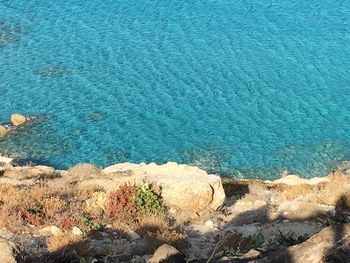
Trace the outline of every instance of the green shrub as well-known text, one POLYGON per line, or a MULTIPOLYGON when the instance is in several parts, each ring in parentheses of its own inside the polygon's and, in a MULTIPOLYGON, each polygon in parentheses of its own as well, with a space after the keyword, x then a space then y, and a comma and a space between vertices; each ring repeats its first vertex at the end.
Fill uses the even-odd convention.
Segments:
POLYGON ((111 193, 107 201, 107 212, 111 218, 120 219, 127 219, 134 218, 139 215, 152 215, 158 213, 162 211, 162 204, 160 195, 153 191, 151 187, 147 186, 137 186, 123 185, 118 189, 111 193))
POLYGON ((86 257, 80 257, 79 259, 79 263, 91 263, 98 262, 97 259, 90 257, 84 258, 86 257))
POLYGON ((99 223, 90 217, 86 216, 82 216, 81 220, 83 225, 89 230, 98 230, 102 228, 102 224, 99 223))
POLYGON ((137 212, 143 214, 150 215, 155 214, 161 211, 162 209, 162 205, 160 196, 156 193, 148 186, 135 186, 135 203, 137 212))
POLYGON ((263 234, 260 232, 258 233, 254 233, 251 237, 251 249, 253 249, 260 248, 264 243, 265 242, 263 234))

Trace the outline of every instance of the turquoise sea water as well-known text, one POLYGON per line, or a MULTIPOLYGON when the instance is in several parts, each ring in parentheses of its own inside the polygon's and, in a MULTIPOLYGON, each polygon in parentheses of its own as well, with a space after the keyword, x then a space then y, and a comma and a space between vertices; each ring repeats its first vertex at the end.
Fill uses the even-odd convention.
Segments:
POLYGON ((65 168, 79 162, 93 162, 101 166, 123 161, 142 162, 159 162, 172 161, 197 164, 212 172, 241 177, 276 177, 285 169, 307 177, 326 174, 342 161, 350 158, 350 0, 180 0, 176 1, 154 0, 87 0, 46 1, 22 0, 0 0, 0 122, 6 122, 12 112, 43 116, 41 120, 0 141, 0 151, 23 158, 30 158, 60 168, 65 168))

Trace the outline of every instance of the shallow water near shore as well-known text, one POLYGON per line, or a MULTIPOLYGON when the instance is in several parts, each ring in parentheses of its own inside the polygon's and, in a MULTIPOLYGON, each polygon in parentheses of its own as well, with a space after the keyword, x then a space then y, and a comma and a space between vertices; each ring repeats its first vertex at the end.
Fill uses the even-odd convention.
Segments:
POLYGON ((70 0, 62 2, 25 0, 0 1, 0 122, 6 122, 12 112, 46 116, 42 121, 21 129, 0 142, 0 151, 23 158, 36 159, 59 168, 66 168, 79 162, 93 162, 102 167, 117 162, 159 162, 173 161, 198 165, 209 171, 228 176, 269 178, 279 176, 284 169, 309 177, 327 174, 342 161, 350 159, 350 106, 348 100, 350 90, 350 1, 266 1, 152 1, 148 0, 110 1, 90 1, 70 0))

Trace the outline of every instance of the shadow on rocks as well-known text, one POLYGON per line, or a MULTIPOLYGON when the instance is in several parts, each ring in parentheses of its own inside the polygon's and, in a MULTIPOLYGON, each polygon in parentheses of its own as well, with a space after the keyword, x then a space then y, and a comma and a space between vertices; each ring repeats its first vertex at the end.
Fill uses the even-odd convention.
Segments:
MULTIPOLYGON (((154 261, 148 261, 153 255, 157 254, 157 249, 164 244, 168 244, 176 248, 180 251, 186 250, 190 245, 184 237, 173 238, 172 240, 162 238, 157 232, 163 231, 155 226, 148 225, 135 230, 141 237, 133 239, 127 234, 115 229, 108 229, 92 232, 81 241, 73 243, 49 253, 47 248, 42 240, 40 241, 41 251, 47 252, 36 255, 27 251, 23 251, 27 258, 22 262, 29 262, 62 263, 66 262, 79 263, 108 263, 131 262, 139 263, 144 262, 148 262, 155 263, 159 262, 168 263, 186 262, 184 255, 181 252, 172 254, 166 249, 160 253, 159 259, 154 261)), ((187 261, 187 262, 206 263, 210 262, 221 263, 255 262, 260 263, 270 262, 283 263, 309 263, 318 258, 324 262, 332 263, 339 262, 349 262, 350 254, 350 224, 350 214, 345 203, 346 198, 342 197, 337 201, 335 220, 317 234, 306 240, 299 240, 292 237, 288 242, 288 237, 284 236, 285 242, 274 249, 265 251, 255 248, 259 253, 255 255, 250 255, 250 251, 245 255, 226 257, 219 257, 215 254, 222 248, 223 244, 216 246, 217 251, 214 250, 211 256, 207 259, 187 261)), ((252 211, 243 212, 222 227, 220 232, 229 231, 230 227, 234 227, 239 226, 244 228, 249 218, 256 218, 255 222, 248 223, 269 223, 276 222, 276 224, 287 219, 281 216, 272 220, 269 216, 267 207, 262 207, 252 211)), ((201 239, 211 238, 218 233, 202 234, 201 239)), ((302 220, 313 220, 325 215, 323 214, 318 214, 311 217, 302 220)), ((294 222, 289 217, 289 222, 294 222)))

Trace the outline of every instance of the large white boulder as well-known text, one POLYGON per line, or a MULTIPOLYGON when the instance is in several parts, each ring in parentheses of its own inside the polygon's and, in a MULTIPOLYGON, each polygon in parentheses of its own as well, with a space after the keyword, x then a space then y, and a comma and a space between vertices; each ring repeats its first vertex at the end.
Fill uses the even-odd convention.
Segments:
POLYGON ((165 204, 169 207, 174 208, 182 213, 191 214, 218 209, 223 203, 225 199, 225 195, 220 176, 208 174, 197 167, 189 166, 170 162, 162 165, 156 165, 155 163, 147 164, 139 164, 123 163, 110 166, 102 171, 109 176, 118 185, 125 183, 137 184, 142 183, 150 184, 161 189, 161 195, 165 204))

